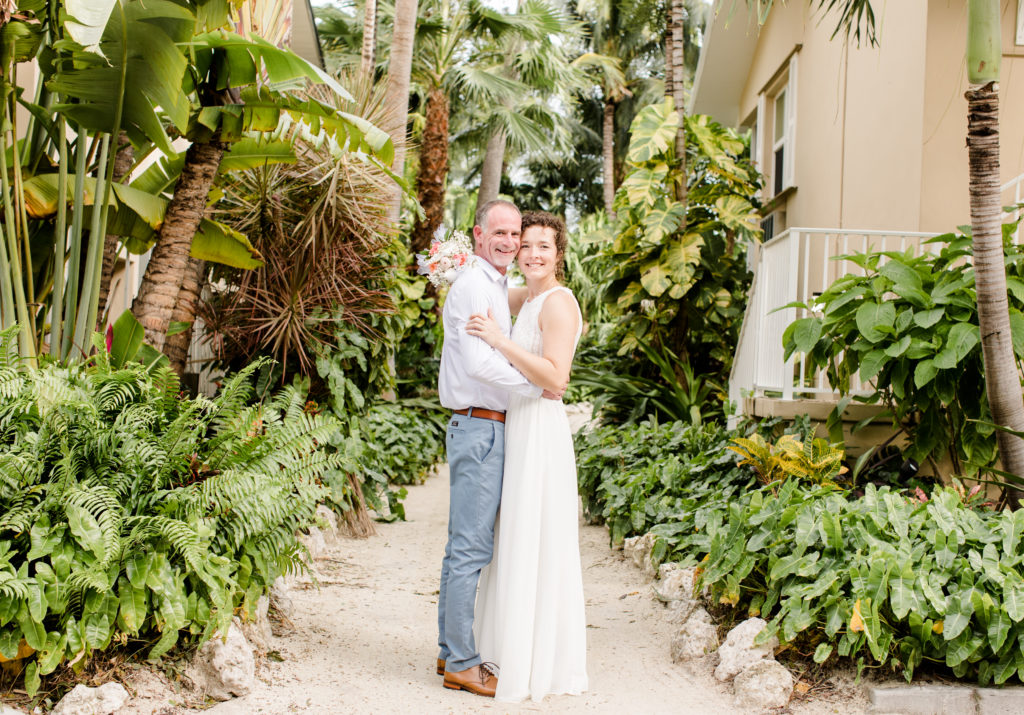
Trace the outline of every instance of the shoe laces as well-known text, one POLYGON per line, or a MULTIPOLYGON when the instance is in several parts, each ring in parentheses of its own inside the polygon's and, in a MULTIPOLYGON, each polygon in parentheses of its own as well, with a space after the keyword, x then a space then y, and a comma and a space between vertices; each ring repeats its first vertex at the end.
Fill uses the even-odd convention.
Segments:
POLYGON ((497 677, 499 669, 495 663, 491 662, 482 662, 480 665, 480 682, 485 683, 489 677, 493 676, 497 677))

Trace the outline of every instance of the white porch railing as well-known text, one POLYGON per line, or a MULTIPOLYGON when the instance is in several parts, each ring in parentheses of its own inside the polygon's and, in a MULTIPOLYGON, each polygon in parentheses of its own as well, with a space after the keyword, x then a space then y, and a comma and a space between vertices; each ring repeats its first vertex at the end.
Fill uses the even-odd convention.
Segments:
MULTIPOLYGON (((794 308, 776 309, 793 302, 808 303, 842 275, 865 273, 861 267, 849 260, 834 260, 837 256, 872 251, 905 251, 912 248, 915 256, 928 249, 922 242, 936 234, 929 233, 790 228, 759 247, 754 263, 754 277, 744 318, 729 385, 730 398, 742 412, 742 398, 746 396, 772 396, 791 401, 795 397, 833 396, 835 392, 825 373, 809 368, 803 354, 784 359, 782 336, 788 325, 807 314, 805 310, 794 308)), ((851 392, 867 394, 872 390, 855 375, 851 379, 851 392)))

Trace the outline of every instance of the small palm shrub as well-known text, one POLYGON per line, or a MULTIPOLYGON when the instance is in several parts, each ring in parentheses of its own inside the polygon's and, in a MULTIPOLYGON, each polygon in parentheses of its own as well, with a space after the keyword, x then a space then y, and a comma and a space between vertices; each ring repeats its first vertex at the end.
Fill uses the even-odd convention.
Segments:
POLYGON ((150 371, 138 364, 115 370, 101 349, 91 365, 24 367, 12 354, 12 330, 0 334, 0 653, 12 659, 23 639, 37 653, 25 670, 26 689, 33 693, 43 676, 67 661, 77 664, 114 643, 148 645, 148 657, 157 659, 183 638, 202 641, 225 628, 238 608, 250 609, 278 575, 299 568, 302 549, 294 533, 312 521, 317 502, 326 495, 319 478, 340 460, 321 448, 338 428, 332 419, 304 412, 304 397, 292 389, 263 404, 249 405, 251 375, 258 363, 232 377, 215 399, 181 397, 177 377, 166 367, 150 371))

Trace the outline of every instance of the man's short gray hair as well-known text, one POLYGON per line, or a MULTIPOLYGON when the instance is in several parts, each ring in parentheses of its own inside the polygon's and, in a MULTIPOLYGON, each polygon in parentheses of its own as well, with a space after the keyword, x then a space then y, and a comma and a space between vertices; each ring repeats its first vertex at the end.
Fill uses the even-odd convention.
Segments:
POLYGON ((505 206, 514 210, 518 213, 521 213, 517 206, 512 202, 502 199, 495 199, 487 202, 480 206, 475 215, 475 224, 483 227, 490 211, 497 206, 505 206))

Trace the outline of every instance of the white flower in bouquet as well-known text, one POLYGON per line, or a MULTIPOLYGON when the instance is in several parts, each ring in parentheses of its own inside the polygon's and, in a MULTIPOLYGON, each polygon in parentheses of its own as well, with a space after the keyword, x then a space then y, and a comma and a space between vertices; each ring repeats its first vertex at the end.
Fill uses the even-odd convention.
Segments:
POLYGON ((447 228, 443 225, 436 230, 427 254, 416 254, 419 274, 427 276, 431 283, 440 288, 450 286, 461 271, 471 263, 474 257, 472 241, 464 232, 447 228))

